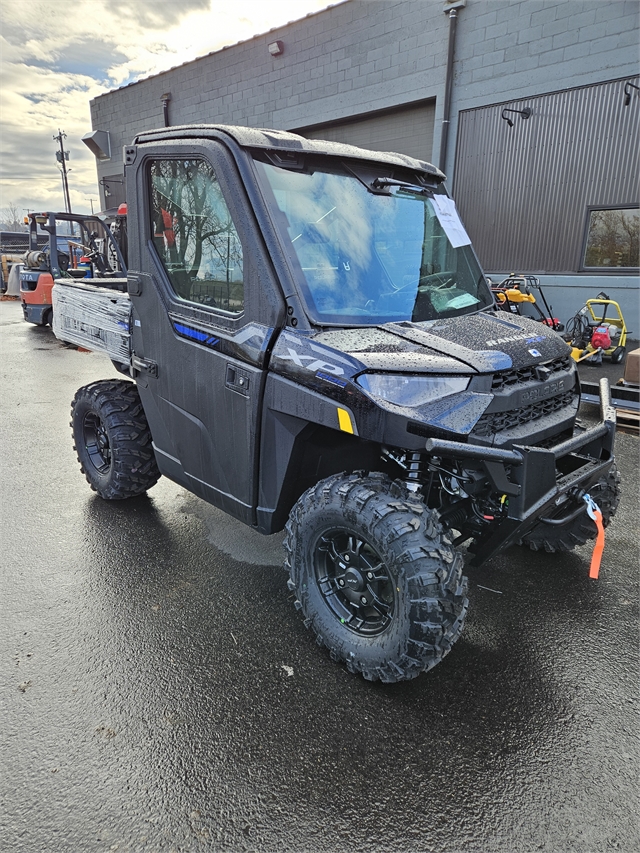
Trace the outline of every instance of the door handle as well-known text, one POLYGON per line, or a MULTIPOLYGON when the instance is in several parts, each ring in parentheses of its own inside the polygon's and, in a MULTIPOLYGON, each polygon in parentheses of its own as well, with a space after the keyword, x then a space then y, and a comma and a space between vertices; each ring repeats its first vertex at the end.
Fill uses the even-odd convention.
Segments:
POLYGON ((225 383, 226 387, 239 393, 247 397, 249 396, 249 373, 233 365, 227 364, 226 371, 226 379, 225 383))

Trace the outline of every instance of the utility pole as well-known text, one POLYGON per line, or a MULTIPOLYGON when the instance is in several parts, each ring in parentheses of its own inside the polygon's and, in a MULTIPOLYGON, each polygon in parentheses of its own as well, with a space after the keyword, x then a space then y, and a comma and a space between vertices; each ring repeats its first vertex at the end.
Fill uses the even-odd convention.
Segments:
POLYGON ((52 138, 59 143, 60 150, 56 152, 56 158, 61 165, 61 169, 64 199, 65 203, 65 211, 70 214, 72 213, 69 191, 66 163, 69 157, 69 152, 65 152, 63 142, 63 138, 66 138, 66 133, 58 129, 58 135, 52 138))

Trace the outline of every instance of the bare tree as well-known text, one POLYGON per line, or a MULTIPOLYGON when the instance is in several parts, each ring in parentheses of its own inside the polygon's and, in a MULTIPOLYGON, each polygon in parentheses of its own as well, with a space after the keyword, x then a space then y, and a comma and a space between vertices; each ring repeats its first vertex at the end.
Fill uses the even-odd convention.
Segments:
POLYGON ((2 221, 3 230, 13 231, 16 232, 25 230, 25 227, 19 216, 19 212, 17 207, 14 202, 10 201, 5 208, 0 211, 0 217, 2 221))
POLYGON ((639 266, 640 258, 640 239, 640 214, 637 209, 621 210, 621 230, 625 235, 624 239, 628 249, 625 259, 625 266, 635 267, 639 266))

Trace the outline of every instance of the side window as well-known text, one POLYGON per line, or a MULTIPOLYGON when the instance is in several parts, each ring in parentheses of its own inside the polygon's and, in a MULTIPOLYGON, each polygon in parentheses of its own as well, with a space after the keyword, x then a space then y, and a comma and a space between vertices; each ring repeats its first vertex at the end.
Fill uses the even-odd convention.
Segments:
POLYGON ((181 299, 236 314, 241 313, 244 305, 243 265, 242 246, 213 168, 206 161, 198 159, 184 160, 152 160, 149 166, 151 201, 151 231, 157 252, 164 266, 175 294, 181 299))

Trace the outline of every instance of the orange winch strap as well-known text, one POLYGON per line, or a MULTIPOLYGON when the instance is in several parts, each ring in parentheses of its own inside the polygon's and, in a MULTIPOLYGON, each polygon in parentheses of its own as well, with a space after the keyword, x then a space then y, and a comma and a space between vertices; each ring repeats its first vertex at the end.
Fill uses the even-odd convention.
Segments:
POLYGON ((602 513, 598 506, 589 495, 584 495, 583 498, 587 504, 587 511, 589 516, 595 523, 597 530, 596 542, 593 550, 589 574, 589 578, 598 579, 602 556, 605 543, 605 537, 602 513))

